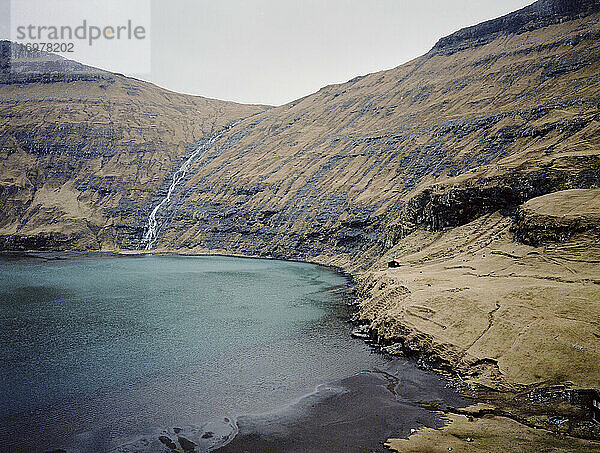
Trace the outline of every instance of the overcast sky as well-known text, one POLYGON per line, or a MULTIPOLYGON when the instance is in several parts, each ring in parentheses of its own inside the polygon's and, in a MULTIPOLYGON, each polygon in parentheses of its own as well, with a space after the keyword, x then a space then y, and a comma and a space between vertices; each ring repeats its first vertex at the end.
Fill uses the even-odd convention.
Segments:
POLYGON ((137 75, 171 90, 238 102, 280 105, 316 91, 327 84, 343 82, 356 76, 397 66, 427 52, 439 38, 463 27, 502 15, 530 4, 532 0, 247 0, 151 0, 151 74, 137 75))

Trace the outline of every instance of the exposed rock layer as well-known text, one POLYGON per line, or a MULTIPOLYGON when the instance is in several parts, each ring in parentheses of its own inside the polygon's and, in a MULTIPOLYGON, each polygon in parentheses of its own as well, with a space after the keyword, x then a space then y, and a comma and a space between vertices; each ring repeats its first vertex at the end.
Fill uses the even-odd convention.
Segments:
POLYGON ((265 110, 259 106, 249 106, 174 93, 144 82, 99 70, 41 53, 33 54, 23 66, 18 59, 12 62, 12 72, 8 72, 6 59, 10 55, 11 43, 0 42, 5 70, 0 76, 0 249, 68 249, 137 248, 151 200, 172 170, 190 150, 190 144, 207 134, 243 117, 265 110))
POLYGON ((449 55, 458 51, 486 44, 500 37, 515 34, 519 34, 582 17, 600 11, 600 4, 595 0, 540 0, 520 10, 499 18, 487 21, 477 25, 463 29, 447 37, 441 39, 433 48, 432 52, 449 55))

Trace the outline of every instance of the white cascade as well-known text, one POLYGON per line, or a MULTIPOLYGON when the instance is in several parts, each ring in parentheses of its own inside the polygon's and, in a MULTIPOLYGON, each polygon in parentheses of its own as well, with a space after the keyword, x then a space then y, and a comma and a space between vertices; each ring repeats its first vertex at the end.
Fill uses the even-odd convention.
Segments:
POLYGON ((229 126, 219 132, 215 133, 197 147, 193 152, 182 164, 173 175, 167 194, 153 209, 150 214, 147 221, 146 231, 142 240, 142 245, 145 250, 151 250, 154 246, 158 238, 158 223, 156 218, 157 214, 164 206, 170 202, 174 191, 186 175, 193 162, 203 157, 218 140, 222 137, 225 132, 234 126, 239 123, 237 122, 229 126))

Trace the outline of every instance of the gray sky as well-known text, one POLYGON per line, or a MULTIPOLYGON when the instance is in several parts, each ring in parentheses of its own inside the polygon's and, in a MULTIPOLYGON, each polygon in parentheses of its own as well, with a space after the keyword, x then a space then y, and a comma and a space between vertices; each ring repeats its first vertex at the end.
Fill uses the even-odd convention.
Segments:
POLYGON ((427 52, 438 39, 463 27, 500 16, 530 4, 532 0, 222 0, 199 1, 179 0, 163 1, 155 0, 152 5, 152 82, 177 91, 242 102, 279 105, 311 93, 328 84, 343 82, 356 76, 397 66, 427 52))
MULTIPOLYGON (((137 76, 175 91, 240 102, 280 105, 316 91, 325 85, 347 81, 356 76, 397 66, 427 52, 439 38, 466 26, 502 15, 530 4, 533 0, 247 0, 150 0, 152 5, 151 18, 151 73, 137 76)), ((110 70, 118 70, 121 57, 116 58, 110 70)), ((60 0, 46 0, 60 5, 60 0)), ((15 0, 22 4, 29 0, 15 0)))

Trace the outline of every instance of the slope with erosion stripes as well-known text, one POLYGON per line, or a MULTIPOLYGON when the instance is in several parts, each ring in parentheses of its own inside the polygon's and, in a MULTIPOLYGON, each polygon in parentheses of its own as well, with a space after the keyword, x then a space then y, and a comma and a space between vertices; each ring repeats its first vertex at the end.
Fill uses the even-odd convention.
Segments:
POLYGON ((511 209, 530 198, 563 189, 595 187, 599 180, 600 76, 600 14, 596 14, 512 35, 501 35, 489 43, 446 55, 433 52, 394 69, 357 78, 344 84, 329 86, 298 101, 256 115, 233 128, 189 170, 190 177, 165 214, 157 249, 199 252, 212 251, 308 259, 355 268, 366 265, 416 227, 438 230, 457 226, 500 208, 511 209))
POLYGON ((137 247, 153 195, 163 190, 163 181, 191 150, 189 144, 209 133, 237 120, 265 110, 264 106, 251 106, 174 93, 145 82, 88 67, 44 53, 30 55, 22 69, 20 59, 10 60, 12 44, 3 40, 0 45, 0 62, 12 63, 14 72, 0 72, 0 218, 0 249, 112 249, 137 247))

